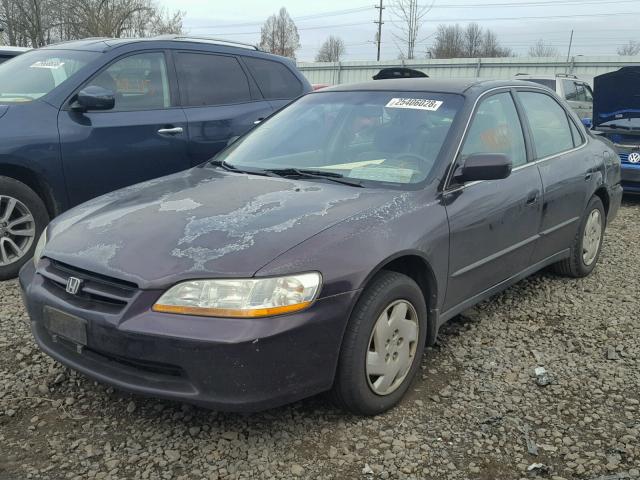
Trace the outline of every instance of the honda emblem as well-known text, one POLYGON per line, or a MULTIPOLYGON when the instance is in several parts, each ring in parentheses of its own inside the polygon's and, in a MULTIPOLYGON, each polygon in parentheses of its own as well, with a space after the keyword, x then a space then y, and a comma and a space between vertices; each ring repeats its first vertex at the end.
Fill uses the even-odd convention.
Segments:
POLYGON ((70 294, 75 295, 80 291, 82 284, 82 280, 79 279, 75 277, 69 277, 66 284, 66 292, 70 294))

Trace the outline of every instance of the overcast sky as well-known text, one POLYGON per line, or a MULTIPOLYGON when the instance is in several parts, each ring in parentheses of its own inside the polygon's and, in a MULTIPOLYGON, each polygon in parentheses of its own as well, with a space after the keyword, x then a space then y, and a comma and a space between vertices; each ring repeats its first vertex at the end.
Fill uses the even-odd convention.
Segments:
MULTIPOLYGON (((434 6, 426 17, 419 36, 421 40, 415 51, 423 57, 434 39, 430 38, 439 23, 459 23, 463 25, 473 21, 496 32, 502 45, 512 48, 519 55, 526 55, 530 45, 540 38, 559 49, 563 55, 567 54, 570 32, 574 28, 573 55, 615 55, 618 47, 631 39, 640 40, 640 0, 435 0, 434 6)), ((282 6, 286 7, 299 29, 301 47, 297 52, 298 61, 313 61, 315 54, 326 37, 331 34, 340 36, 347 46, 345 60, 375 60, 376 50, 372 41, 377 27, 373 22, 378 16, 373 4, 380 0, 325 0, 319 1, 281 0, 160 0, 161 4, 172 10, 179 9, 186 12, 183 27, 190 34, 212 35, 249 43, 259 43, 261 23, 282 6)), ((396 59, 399 51, 394 41, 393 32, 397 33, 397 24, 390 7, 394 0, 384 0, 382 46, 382 59, 396 59)), ((433 0, 421 0, 429 6, 433 0)))

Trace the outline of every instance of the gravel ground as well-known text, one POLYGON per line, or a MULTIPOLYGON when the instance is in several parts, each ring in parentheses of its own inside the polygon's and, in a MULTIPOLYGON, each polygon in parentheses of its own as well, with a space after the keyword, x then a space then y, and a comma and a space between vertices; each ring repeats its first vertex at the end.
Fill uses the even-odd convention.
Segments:
POLYGON ((349 478, 488 479, 551 478, 609 480, 640 477, 640 343, 638 280, 640 276, 640 200, 626 199, 616 222, 609 228, 601 261, 594 274, 583 280, 566 279, 546 273, 538 274, 453 320, 441 332, 437 346, 425 352, 422 373, 399 408, 375 418, 356 418, 335 410, 322 396, 254 415, 223 414, 174 403, 141 398, 121 393, 68 370, 38 351, 24 322, 26 318, 16 281, 0 283, 0 479, 86 479, 349 478), (534 368, 544 367, 547 373, 535 377, 534 368))

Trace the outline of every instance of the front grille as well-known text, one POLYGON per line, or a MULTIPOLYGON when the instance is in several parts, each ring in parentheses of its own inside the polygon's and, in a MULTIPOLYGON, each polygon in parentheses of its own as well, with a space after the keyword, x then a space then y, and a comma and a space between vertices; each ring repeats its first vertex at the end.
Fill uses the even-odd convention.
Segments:
POLYGON ((94 273, 49 259, 43 259, 38 271, 45 279, 46 283, 54 287, 59 294, 75 301, 84 302, 97 302, 103 305, 119 310, 123 309, 133 298, 137 290, 137 284, 94 273), (82 280, 82 287, 76 295, 72 295, 66 292, 67 281, 71 276, 82 280))
POLYGON ((95 355, 107 361, 115 363, 126 368, 133 369, 142 372, 158 375, 162 375, 172 377, 185 377, 183 369, 177 366, 158 362, 147 361, 118 356, 113 354, 104 352, 87 347, 86 349, 95 355))

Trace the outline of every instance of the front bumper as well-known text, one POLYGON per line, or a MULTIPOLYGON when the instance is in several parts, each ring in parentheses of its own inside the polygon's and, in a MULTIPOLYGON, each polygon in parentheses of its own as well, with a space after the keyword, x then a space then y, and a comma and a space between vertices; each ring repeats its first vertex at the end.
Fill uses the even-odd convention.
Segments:
POLYGON ((622 185, 625 191, 631 193, 640 193, 640 164, 621 163, 621 177, 622 185))
POLYGON ((30 261, 19 274, 35 340, 43 351, 60 362, 99 381, 127 391, 148 396, 181 401, 219 410, 240 411, 256 411, 292 402, 328 390, 333 382, 343 332, 357 292, 351 292, 320 299, 309 309, 295 314, 258 319, 208 318, 157 313, 149 309, 162 292, 138 290, 127 307, 121 312, 92 308, 96 303, 72 296, 36 271, 30 261), (46 305, 87 321, 87 345, 83 347, 54 337, 45 326, 43 312, 46 305))

